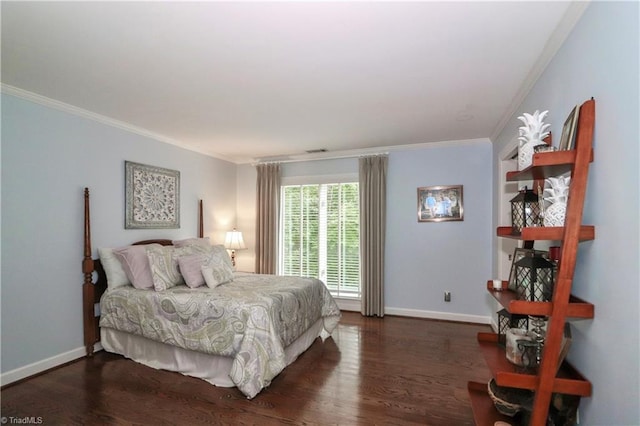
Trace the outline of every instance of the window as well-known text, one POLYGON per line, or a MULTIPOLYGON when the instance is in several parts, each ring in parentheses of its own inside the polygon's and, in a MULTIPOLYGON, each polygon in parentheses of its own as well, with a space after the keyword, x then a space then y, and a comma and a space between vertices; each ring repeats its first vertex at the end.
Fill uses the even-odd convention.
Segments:
POLYGON ((333 295, 339 297, 360 297, 359 209, 358 182, 340 183, 289 185, 282 186, 281 203, 280 263, 279 268, 281 275, 309 276, 321 279, 333 295))

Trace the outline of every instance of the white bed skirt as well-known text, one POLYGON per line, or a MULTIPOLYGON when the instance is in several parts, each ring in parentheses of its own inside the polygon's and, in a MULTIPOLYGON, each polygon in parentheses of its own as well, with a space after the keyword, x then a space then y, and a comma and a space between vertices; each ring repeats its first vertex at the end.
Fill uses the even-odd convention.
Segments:
MULTIPOLYGON (((152 368, 178 372, 185 375, 202 379, 214 385, 222 387, 235 387, 229 376, 233 360, 231 357, 211 355, 153 341, 141 336, 135 335, 110 328, 100 327, 101 345, 108 352, 116 353, 152 368)), ((310 347, 323 330, 323 322, 322 317, 296 340, 285 349, 285 361, 287 366, 296 360, 298 356, 310 347)))

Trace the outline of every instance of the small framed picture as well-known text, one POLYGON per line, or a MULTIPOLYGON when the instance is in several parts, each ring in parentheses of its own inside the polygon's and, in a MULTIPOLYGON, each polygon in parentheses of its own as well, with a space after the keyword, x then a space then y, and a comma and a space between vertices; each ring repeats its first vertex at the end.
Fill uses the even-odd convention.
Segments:
POLYGON ((450 185, 448 186, 437 186, 421 187, 417 188, 417 198, 418 203, 417 210, 418 222, 463 221, 463 185, 450 185))
POLYGON ((562 132, 561 138, 558 149, 561 150, 570 150, 574 149, 575 145, 575 140, 579 114, 579 106, 576 105, 571 112, 567 118, 564 124, 562 132))

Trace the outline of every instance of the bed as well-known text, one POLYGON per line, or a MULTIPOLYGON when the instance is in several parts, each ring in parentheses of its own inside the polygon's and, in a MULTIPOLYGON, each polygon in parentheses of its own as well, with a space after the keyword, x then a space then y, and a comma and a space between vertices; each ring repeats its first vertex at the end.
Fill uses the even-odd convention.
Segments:
POLYGON ((249 399, 255 397, 288 365, 313 344, 319 336, 324 341, 337 325, 340 318, 340 310, 323 283, 318 279, 230 272, 226 266, 228 255, 222 246, 211 246, 203 236, 202 202, 199 203, 199 229, 197 238, 177 241, 162 239, 140 241, 115 251, 126 275, 137 275, 125 253, 147 254, 154 286, 141 288, 137 280, 134 285, 120 283, 113 271, 113 258, 106 255, 110 249, 99 249, 101 257, 95 260, 92 255, 89 190, 85 188, 84 197, 85 220, 84 226, 83 295, 84 337, 87 355, 92 357, 95 344, 99 342, 106 351, 116 353, 153 368, 168 370, 203 379, 216 386, 236 387, 249 399), (194 271, 188 264, 206 253, 209 260, 216 249, 210 247, 217 247, 217 260, 221 266, 211 274, 204 266, 198 275, 205 280, 205 285, 196 285, 194 271), (176 264, 179 260, 178 273, 185 276, 175 277, 176 264), (178 284, 163 286, 163 282, 172 281, 178 284))

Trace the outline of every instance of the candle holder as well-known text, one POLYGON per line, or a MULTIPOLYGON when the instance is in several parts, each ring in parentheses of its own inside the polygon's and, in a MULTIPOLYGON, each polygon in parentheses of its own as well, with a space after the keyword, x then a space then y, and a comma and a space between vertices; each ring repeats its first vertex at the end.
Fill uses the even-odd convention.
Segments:
POLYGON ((545 325, 546 321, 546 317, 540 316, 529 316, 529 321, 531 325, 531 329, 530 332, 533 338, 532 342, 536 343, 535 344, 535 361, 534 365, 537 366, 540 364, 542 357, 542 352, 546 335, 546 330, 545 325))
POLYGON ((519 192, 517 196, 510 200, 511 205, 512 227, 512 232, 515 236, 521 234, 523 227, 533 227, 540 226, 541 211, 538 196, 533 190, 530 190, 525 187, 519 192))
POLYGON ((550 301, 553 293, 554 275, 555 265, 540 255, 524 257, 515 263, 515 287, 519 299, 536 302, 550 301))
POLYGON ((523 371, 529 370, 538 366, 540 364, 537 360, 538 351, 539 347, 539 343, 533 340, 527 340, 523 339, 517 341, 518 349, 522 355, 521 356, 523 371))

